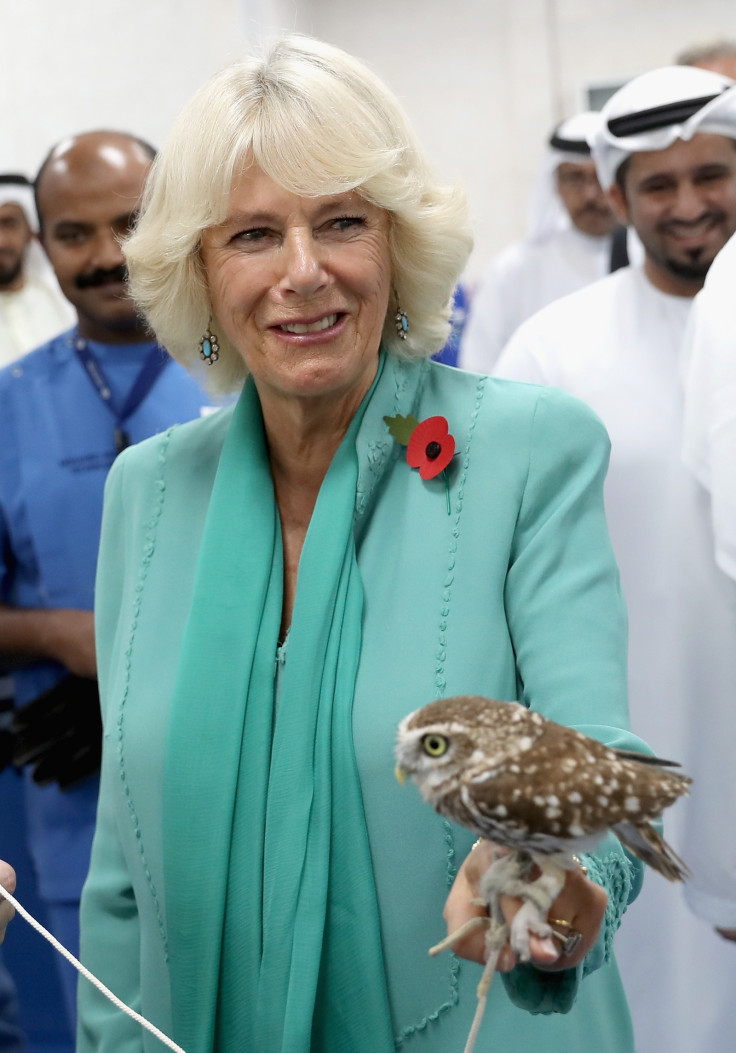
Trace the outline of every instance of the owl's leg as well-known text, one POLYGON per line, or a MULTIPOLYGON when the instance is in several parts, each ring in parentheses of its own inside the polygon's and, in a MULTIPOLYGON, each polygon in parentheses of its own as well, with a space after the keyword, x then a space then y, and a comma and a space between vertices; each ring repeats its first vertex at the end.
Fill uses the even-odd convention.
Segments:
MULTIPOLYGON (((497 881, 501 888, 508 879, 506 873, 509 868, 516 879, 519 873, 518 863, 513 859, 514 853, 495 857, 493 863, 481 878, 479 891, 481 895, 471 901, 473 905, 481 906, 488 910, 488 916, 479 916, 471 919, 428 950, 429 954, 434 956, 452 947, 468 933, 481 926, 488 927, 486 943, 495 942, 496 937, 491 935, 491 928, 496 928, 500 925, 506 926, 498 905, 498 897, 493 891, 493 884, 487 884, 490 878, 498 873, 497 881)), ((509 934, 505 929, 501 947, 509 934)))
POLYGON ((525 888, 528 884, 528 867, 526 854, 513 851, 496 858, 480 879, 480 893, 484 902, 493 913, 494 904, 497 908, 499 896, 504 894, 515 895, 522 895, 516 888, 525 888))
POLYGON ((528 854, 513 852, 495 863, 481 879, 481 893, 491 909, 492 902, 497 904, 501 894, 521 898, 523 902, 511 924, 509 937, 511 946, 521 961, 529 961, 531 957, 529 942, 531 934, 543 939, 552 936, 552 930, 547 920, 547 913, 564 885, 565 870, 549 859, 541 858, 535 859, 541 873, 535 880, 529 880, 530 867, 528 854))

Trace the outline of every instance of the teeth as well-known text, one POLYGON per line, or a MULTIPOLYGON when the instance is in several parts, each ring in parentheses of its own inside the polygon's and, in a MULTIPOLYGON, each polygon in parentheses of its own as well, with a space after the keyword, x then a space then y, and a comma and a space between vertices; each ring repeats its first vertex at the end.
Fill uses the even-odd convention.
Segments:
POLYGON ((286 332, 296 334, 301 334, 322 331, 336 324, 337 320, 337 314, 331 314, 316 322, 308 324, 297 323, 291 324, 284 324, 279 327, 286 332))

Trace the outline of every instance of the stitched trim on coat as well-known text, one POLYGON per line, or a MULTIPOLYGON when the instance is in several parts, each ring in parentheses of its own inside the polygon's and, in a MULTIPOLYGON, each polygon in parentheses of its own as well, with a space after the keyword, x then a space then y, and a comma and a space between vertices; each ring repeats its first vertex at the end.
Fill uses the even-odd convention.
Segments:
POLYGON ((136 587, 127 646, 125 652, 125 678, 117 716, 117 747, 121 781, 128 811, 137 841, 140 858, 148 886, 154 901, 157 921, 164 948, 165 961, 168 961, 168 946, 165 926, 157 891, 147 862, 140 824, 127 777, 124 738, 125 708, 129 693, 132 658, 145 583, 155 547, 156 535, 163 508, 165 493, 164 474, 167 450, 173 429, 169 429, 162 437, 158 460, 158 474, 154 484, 157 492, 151 516, 145 527, 145 538, 139 576, 136 587))
MULTIPOLYGON (((464 499, 464 491, 470 460, 470 448, 485 391, 487 377, 480 377, 476 387, 475 401, 472 411, 463 453, 463 461, 457 487, 448 560, 448 568, 442 591, 438 645, 435 657, 435 684, 438 698, 444 697, 446 689, 445 666, 447 647, 447 631, 461 518, 464 499)), ((397 1050, 402 1048, 407 1039, 426 1030, 430 1023, 437 1021, 441 1015, 459 1003, 459 982, 461 971, 461 961, 455 954, 451 952, 448 999, 416 1024, 407 1026, 395 1037, 394 1044, 397 1050)), ((447 853, 447 883, 450 888, 457 872, 457 862, 454 836, 451 824, 443 818, 442 823, 447 853)))

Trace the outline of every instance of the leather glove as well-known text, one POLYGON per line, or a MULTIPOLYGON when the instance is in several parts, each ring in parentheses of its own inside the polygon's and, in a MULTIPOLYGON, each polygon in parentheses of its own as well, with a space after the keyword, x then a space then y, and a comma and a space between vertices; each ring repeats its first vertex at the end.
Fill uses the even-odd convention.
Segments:
POLYGON ((0 697, 0 772, 12 762, 13 748, 12 721, 13 712, 12 708, 13 702, 12 698, 0 697))
POLYGON ((33 781, 42 786, 57 782, 61 790, 68 790, 100 770, 102 743, 102 729, 97 681, 69 675, 31 702, 16 710, 13 719, 13 762, 17 767, 31 765, 33 781))

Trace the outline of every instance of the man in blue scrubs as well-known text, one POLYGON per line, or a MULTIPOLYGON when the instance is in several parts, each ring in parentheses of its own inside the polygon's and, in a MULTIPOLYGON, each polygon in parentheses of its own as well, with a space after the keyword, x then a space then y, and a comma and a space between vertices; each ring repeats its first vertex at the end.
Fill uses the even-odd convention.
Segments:
MULTIPOLYGON (((78 954, 78 904, 87 869, 95 819, 100 738, 93 622, 93 592, 104 484, 110 465, 123 447, 199 415, 208 400, 194 380, 152 340, 129 296, 120 241, 133 223, 153 156, 152 147, 128 135, 94 131, 61 142, 50 153, 37 176, 36 193, 42 240, 62 290, 77 312, 77 326, 0 371, 0 663, 13 666, 16 703, 16 763, 24 763, 29 846, 52 931, 73 953, 78 954)), ((70 1019, 74 1018, 76 973, 60 958, 70 1019)))

